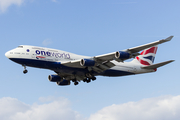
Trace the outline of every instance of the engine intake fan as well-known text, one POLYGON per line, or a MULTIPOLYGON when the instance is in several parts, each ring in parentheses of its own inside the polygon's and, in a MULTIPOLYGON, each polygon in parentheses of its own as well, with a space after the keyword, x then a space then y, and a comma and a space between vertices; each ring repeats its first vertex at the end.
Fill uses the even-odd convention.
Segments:
POLYGON ((88 66, 86 67, 90 66, 94 66, 95 65, 95 61, 90 59, 81 59, 80 64, 82 66, 88 66))
POLYGON ((56 82, 61 81, 61 77, 57 75, 49 75, 48 77, 49 81, 54 82, 56 82))
POLYGON ((119 51, 115 53, 115 58, 118 59, 123 60, 131 58, 131 57, 130 53, 122 51, 119 51))

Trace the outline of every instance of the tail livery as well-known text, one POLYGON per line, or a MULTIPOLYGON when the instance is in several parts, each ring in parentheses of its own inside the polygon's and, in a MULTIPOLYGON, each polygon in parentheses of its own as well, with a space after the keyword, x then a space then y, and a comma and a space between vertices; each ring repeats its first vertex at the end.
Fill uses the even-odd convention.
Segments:
POLYGON ((157 50, 157 48, 159 47, 155 46, 150 48, 143 50, 145 51, 142 51, 140 55, 135 58, 138 62, 139 61, 140 64, 148 66, 148 65, 152 65, 154 62, 155 57, 157 50))
POLYGON ((158 67, 164 66, 165 65, 174 61, 175 60, 171 60, 155 64, 153 64, 154 62, 155 57, 157 50, 158 46, 153 46, 153 47, 146 49, 145 50, 141 52, 141 54, 134 59, 133 62, 139 63, 143 66, 140 68, 145 69, 154 69, 156 71, 158 67))

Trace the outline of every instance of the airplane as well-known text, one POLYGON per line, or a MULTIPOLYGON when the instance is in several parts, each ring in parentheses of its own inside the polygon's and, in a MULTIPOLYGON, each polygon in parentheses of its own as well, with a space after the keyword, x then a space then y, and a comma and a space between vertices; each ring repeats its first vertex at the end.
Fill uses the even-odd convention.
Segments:
POLYGON ((79 55, 64 51, 60 50, 41 47, 26 45, 21 45, 16 48, 9 51, 5 53, 5 56, 11 60, 25 67, 23 73, 25 74, 28 72, 26 68, 27 66, 46 69, 52 70, 56 73, 48 76, 49 81, 58 83, 56 84, 62 86, 70 85, 72 80, 76 86, 81 81, 89 83, 90 82, 96 80, 96 76, 106 76, 113 77, 131 75, 139 74, 144 73, 156 72, 157 68, 158 68, 174 61, 175 60, 171 60, 155 64, 153 64, 158 46, 158 45, 171 40, 173 36, 168 37, 168 38, 160 40, 139 46, 119 51, 101 55, 91 57, 79 55), (125 60, 133 58, 133 60, 129 62, 125 62, 125 60), (143 51, 140 53, 138 52, 143 51))

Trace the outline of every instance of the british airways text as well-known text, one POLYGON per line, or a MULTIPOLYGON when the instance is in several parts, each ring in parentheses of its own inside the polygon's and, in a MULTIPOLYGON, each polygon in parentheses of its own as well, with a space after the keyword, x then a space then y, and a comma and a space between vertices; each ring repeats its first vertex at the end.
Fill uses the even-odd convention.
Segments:
POLYGON ((69 54, 61 53, 63 54, 59 53, 57 53, 46 51, 48 52, 44 51, 37 50, 35 51, 37 55, 50 56, 58 58, 61 58, 70 59, 70 55, 69 54))

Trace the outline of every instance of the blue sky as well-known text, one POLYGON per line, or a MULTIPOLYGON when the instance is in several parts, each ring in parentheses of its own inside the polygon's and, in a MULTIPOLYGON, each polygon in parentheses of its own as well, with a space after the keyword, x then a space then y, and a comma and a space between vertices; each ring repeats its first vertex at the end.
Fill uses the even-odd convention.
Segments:
POLYGON ((61 118, 64 120, 100 120, 113 119, 111 120, 130 119, 147 119, 145 120, 170 119, 176 120, 179 118, 180 106, 180 79, 179 75, 180 67, 179 57, 180 22, 180 2, 176 0, 153 0, 149 1, 139 0, 77 0, 0 0, 0 38, 1 42, 0 46, 1 50, 0 52, 1 58, 0 67, 1 78, 0 91, 0 118, 5 120, 20 119, 29 119, 58 120, 61 118), (23 75, 23 67, 9 60, 4 56, 5 52, 22 44, 54 48, 82 55, 93 56, 108 53, 133 47, 166 38, 171 35, 175 35, 172 41, 159 45, 158 51, 156 56, 155 63, 161 62, 172 59, 177 61, 158 69, 157 73, 152 73, 122 77, 97 77, 97 80, 88 84, 82 82, 77 86, 72 85, 64 87, 58 86, 54 83, 48 82, 47 76, 54 73, 53 71, 27 67, 29 74, 23 75))

